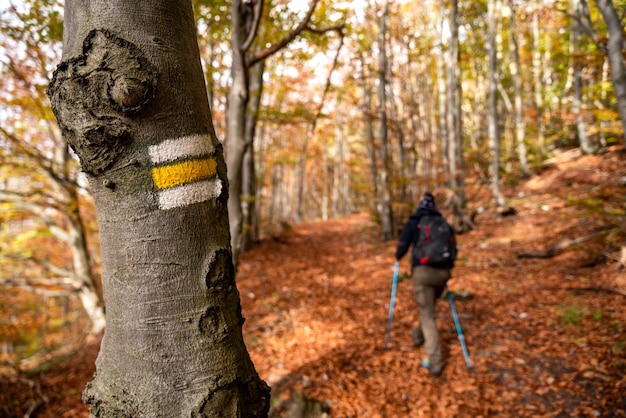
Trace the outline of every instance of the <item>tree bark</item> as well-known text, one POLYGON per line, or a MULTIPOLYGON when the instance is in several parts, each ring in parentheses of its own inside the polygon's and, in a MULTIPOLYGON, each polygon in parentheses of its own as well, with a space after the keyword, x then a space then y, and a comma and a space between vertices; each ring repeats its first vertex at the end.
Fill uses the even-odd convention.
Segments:
POLYGON ((379 132, 380 146, 379 150, 381 166, 379 173, 380 177, 380 199, 378 203, 381 222, 381 240, 385 241, 394 238, 393 225, 393 214, 391 206, 391 190, 390 167, 388 147, 387 112, 386 108, 387 104, 387 97, 386 93, 387 85, 387 50, 386 46, 387 32, 387 23, 389 12, 388 2, 385 2, 384 8, 382 13, 378 39, 379 62, 378 73, 378 100, 379 132))
POLYGON ((623 27, 620 19, 611 0, 595 0, 607 26, 609 34, 608 46, 608 54, 614 91, 617 99, 619 112, 622 125, 624 142, 626 146, 626 66, 624 62, 623 50, 624 46, 623 27))
POLYGON ((543 68, 539 24, 539 18, 541 1, 537 0, 532 16, 532 46, 533 50, 532 55, 532 71, 534 83, 534 103, 536 111, 537 127, 537 140, 539 161, 541 162, 546 153, 545 140, 545 119, 544 98, 543 68))
POLYGON ((573 82, 574 90, 572 100, 572 112, 575 117, 575 125, 577 136, 581 150, 585 154, 590 154, 594 152, 594 148, 588 135, 582 107, 583 99, 583 92, 582 67, 579 61, 580 47, 581 27, 580 22, 583 15, 582 10, 583 6, 581 0, 572 0, 573 11, 575 18, 572 25, 572 62, 573 82))
POLYGON ((104 292, 107 309, 107 322, 94 378, 86 387, 82 397, 90 407, 90 417, 179 417, 266 416, 269 408, 269 389, 257 374, 247 352, 242 335, 243 320, 229 244, 226 171, 221 146, 214 133, 199 56, 191 0, 88 2, 67 0, 65 7, 63 58, 49 86, 49 98, 63 134, 77 154, 92 188, 100 229, 104 292))
MULTIPOLYGON (((310 30, 309 23, 316 8, 319 0, 311 0, 307 13, 296 27, 279 40, 266 48, 258 50, 253 53, 249 52, 251 46, 257 35, 263 9, 264 0, 252 0, 248 1, 234 0, 231 7, 233 60, 232 67, 232 85, 229 94, 227 153, 228 176, 231 189, 231 194, 228 204, 230 219, 230 225, 231 243, 234 265, 237 266, 243 242, 243 214, 241 204, 243 160, 248 147, 253 145, 245 136, 245 115, 249 98, 249 69, 257 63, 266 59, 286 46, 300 35, 305 29, 310 30)), ((343 25, 321 30, 313 30, 317 33, 341 29, 343 25)))
POLYGON ((515 135, 516 147, 521 170, 524 176, 528 176, 531 172, 528 163, 528 155, 525 140, 525 126, 523 113, 522 82, 519 48, 518 45, 517 16, 515 12, 515 5, 511 1, 509 6, 513 12, 512 14, 509 41, 511 57, 510 70, 513 81, 514 95, 514 113, 515 135))
POLYGON ((379 196, 380 192, 378 168, 375 137, 374 132, 374 122, 372 106, 372 89, 368 82, 368 75, 366 70, 367 66, 366 61, 362 54, 359 53, 361 65, 360 81, 362 90, 362 107, 364 121, 363 132, 366 144, 369 161, 370 173, 372 182, 373 194, 376 203, 380 200, 379 196))
POLYGON ((263 78, 265 63, 264 61, 259 61, 250 69, 250 98, 245 119, 245 135, 246 141, 249 145, 246 150, 242 163, 242 218, 243 222, 242 239, 242 252, 251 248, 252 244, 258 237, 255 232, 257 230, 258 210, 256 175, 255 160, 255 150, 253 145, 260 107, 263 88, 263 78))
POLYGON ((497 88, 498 69, 496 49, 496 14, 500 9, 501 4, 499 0, 489 0, 488 5, 488 16, 489 28, 487 44, 489 49, 489 72, 488 127, 489 138, 491 154, 491 189, 497 206, 503 206, 505 203, 500 188, 500 135, 498 123, 497 98, 496 92, 497 88))

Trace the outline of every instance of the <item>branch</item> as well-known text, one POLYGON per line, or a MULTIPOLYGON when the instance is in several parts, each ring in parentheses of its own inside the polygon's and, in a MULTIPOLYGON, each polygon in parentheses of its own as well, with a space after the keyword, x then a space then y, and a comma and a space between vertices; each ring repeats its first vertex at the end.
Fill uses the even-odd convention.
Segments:
POLYGON ((7 140, 13 144, 28 157, 34 160, 39 168, 56 183, 67 191, 71 187, 77 188, 79 187, 77 182, 68 178, 59 176, 53 169, 48 159, 36 148, 16 136, 12 133, 0 126, 0 134, 3 134, 7 140))
POLYGON ((327 32, 333 31, 337 31, 343 37, 344 36, 343 31, 345 28, 345 23, 340 24, 323 28, 315 28, 309 25, 306 26, 305 30, 312 33, 319 34, 324 34, 327 32))
POLYGON ((28 198, 39 195, 56 202, 60 201, 51 196, 37 191, 33 191, 25 193, 21 193, 12 191, 0 190, 0 202, 7 202, 12 203, 20 210, 31 213, 43 219, 47 222, 53 222, 50 217, 45 215, 46 210, 52 209, 62 214, 67 214, 69 210, 66 206, 62 207, 62 206, 52 204, 47 202, 45 205, 34 202, 28 198))
MULTIPOLYGON (((74 245, 75 241, 72 234, 56 225, 56 221, 46 214, 46 210, 53 208, 59 210, 51 205, 44 206, 39 204, 28 201, 18 194, 0 190, 0 201, 11 202, 20 210, 31 213, 36 216, 44 222, 52 234, 58 239, 70 245, 74 245)), ((67 216, 67 212, 59 211, 61 213, 67 216)))
MULTIPOLYGON (((58 267, 46 260, 41 259, 36 257, 25 257, 17 256, 9 254, 4 254, 2 258, 23 264, 27 262, 31 262, 46 269, 51 273, 58 277, 56 280, 60 277, 62 281, 67 280, 66 284, 71 285, 72 281, 73 274, 71 271, 58 267)), ((40 279, 43 280, 50 280, 48 279, 40 279)))
POLYGON ((571 13, 566 10, 561 9, 557 7, 551 9, 561 13, 577 22, 586 34, 590 37, 593 42, 599 49, 605 53, 609 52, 607 48, 603 43, 596 41, 596 33, 592 26, 586 1, 582 0, 583 4, 582 3, 584 14, 583 19, 576 15, 571 13))
MULTIPOLYGON (((2 282, 3 286, 22 289, 33 293, 42 295, 50 297, 61 296, 66 296, 72 293, 74 289, 70 287, 70 288, 63 290, 51 290, 40 287, 27 283, 20 283, 16 281, 8 280, 10 281, 2 282)), ((62 286, 61 284, 52 283, 48 285, 62 286)))
POLYGON ((287 34, 284 38, 265 49, 256 52, 251 56, 246 64, 249 67, 253 66, 254 64, 271 56, 283 48, 296 38, 308 26, 319 0, 312 0, 310 7, 305 16, 298 26, 294 30, 287 34))
POLYGON ((567 290, 571 292, 580 292, 584 291, 599 292, 609 292, 626 296, 626 291, 615 287, 603 286, 594 286, 578 288, 576 287, 564 287, 556 286, 554 287, 541 287, 541 288, 549 291, 553 291, 567 290))
POLYGON ((564 250, 574 245, 576 245, 586 241, 594 237, 600 233, 596 233, 586 236, 573 239, 566 238, 562 240, 555 245, 547 249, 542 251, 538 251, 522 253, 517 254, 517 258, 550 258, 554 257, 560 253, 564 250))
MULTIPOLYGON (((253 16, 253 20, 249 29, 246 40, 242 43, 241 48, 242 53, 248 51, 257 34, 259 25, 260 25, 262 15, 264 0, 258 0, 254 1, 250 1, 250 3, 255 3, 251 6, 253 16)), ((246 7, 250 7, 246 3, 246 7)))
MULTIPOLYGON (((331 68, 326 79, 326 82, 322 97, 316 112, 311 128, 311 136, 315 129, 318 120, 321 115, 325 102, 327 94, 330 89, 332 76, 334 72, 337 67, 341 50, 344 44, 344 35, 342 31, 339 31, 340 37, 340 43, 335 54, 331 68)), ((338 30, 336 29, 328 29, 331 30, 338 30)))

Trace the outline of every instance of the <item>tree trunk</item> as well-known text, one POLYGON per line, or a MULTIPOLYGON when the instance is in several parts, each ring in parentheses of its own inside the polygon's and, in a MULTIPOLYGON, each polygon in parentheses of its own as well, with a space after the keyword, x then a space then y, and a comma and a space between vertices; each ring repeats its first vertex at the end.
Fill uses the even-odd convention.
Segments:
POLYGON ((488 129, 491 154, 491 189, 497 206, 504 206, 504 201, 500 188, 500 135, 498 123, 497 96, 496 94, 497 90, 498 68, 496 56, 496 12, 500 10, 500 0, 488 0, 488 16, 489 28, 487 45, 489 50, 489 84, 488 129))
POLYGON ((361 70, 360 80, 362 88, 362 104, 364 123, 363 130, 368 153, 374 200, 376 202, 380 201, 379 194, 379 182, 378 167, 374 129, 374 120, 372 112, 372 89, 368 83, 368 75, 366 71, 367 66, 364 57, 360 54, 361 70))
MULTIPOLYGON (((449 165, 447 163, 449 146, 448 142, 450 135, 448 131, 447 109, 448 103, 448 93, 445 75, 446 74, 445 63, 445 57, 443 53, 436 54, 437 84, 439 98, 438 109, 438 122, 439 130, 438 135, 441 145, 441 154, 444 172, 447 173, 449 169, 449 165)), ((437 161, 434 158, 430 161, 431 169, 434 175, 432 178, 436 178, 440 168, 437 161)), ((443 16, 440 26, 440 32, 438 36, 443 45, 444 41, 443 16)), ((432 136, 431 143, 437 143, 432 136)), ((432 153, 433 157, 438 154, 432 153)))
POLYGON ((522 78, 520 72, 520 58, 518 44, 517 21, 516 23, 517 16, 513 2, 510 2, 509 6, 513 12, 511 19, 511 25, 509 38, 509 42, 511 54, 511 58, 510 69, 514 87, 514 113, 515 135, 516 147, 521 170, 524 176, 527 176, 531 173, 528 165, 528 158, 525 140, 525 127, 523 114, 522 83, 522 78))
POLYGON ((243 161, 242 170, 242 213, 243 217, 242 244, 242 252, 251 248, 253 242, 258 238, 255 234, 258 211, 256 196, 256 177, 255 162, 253 142, 254 141, 263 88, 264 61, 259 61, 250 69, 250 84, 249 88, 251 97, 245 119, 245 133, 246 141, 249 145, 246 150, 243 161))
POLYGON ((573 11, 575 16, 572 27, 572 44, 573 54, 572 61, 574 93, 572 99, 573 100, 572 111, 575 117, 575 121, 577 136, 581 150, 585 154, 590 154, 594 152, 594 148, 588 135, 582 107, 583 97, 583 92, 582 67, 579 62, 581 29, 580 24, 582 16, 582 5, 580 0, 572 0, 573 11))
POLYGON ((622 124, 624 142, 626 146, 626 66, 624 62, 623 50, 624 46, 623 27, 620 19, 614 7, 612 0, 595 0, 605 21, 609 32, 608 49, 608 54, 614 91, 617 99, 620 117, 622 124))
POLYGON ((107 324, 93 379, 87 386, 82 397, 90 406, 90 417, 167 417, 266 416, 269 408, 269 387, 258 377, 245 347, 242 334, 243 320, 229 244, 226 169, 220 145, 213 130, 199 56, 190 0, 118 1, 113 8, 111 3, 66 1, 63 58, 48 89, 52 105, 65 137, 77 154, 92 188, 100 227, 104 293, 107 305, 107 324))
POLYGON ((78 197, 75 193, 73 189, 73 201, 77 203, 72 209, 69 218, 71 223, 70 240, 70 246, 72 254, 72 263, 74 270, 74 280, 78 291, 78 295, 83 307, 91 321, 91 328, 90 333, 96 335, 100 333, 105 329, 106 321, 103 301, 96 287, 96 282, 93 274, 91 270, 91 258, 88 249, 85 231, 78 207, 78 197))
POLYGON ((546 153, 545 140, 545 115, 543 93, 543 74, 541 45, 539 28, 540 0, 538 0, 532 15, 532 38, 533 42, 532 63, 532 70, 534 82, 534 102, 536 111, 537 129, 537 137, 539 161, 541 162, 546 153))
MULTIPOLYGON (((229 193, 228 208, 232 255, 234 265, 237 266, 242 244, 243 219, 242 202, 241 196, 242 192, 242 170, 244 156, 249 145, 246 141, 245 133, 246 113, 249 98, 248 71, 246 60, 246 50, 244 46, 247 35, 248 24, 244 19, 241 10, 242 6, 241 1, 233 1, 231 6, 232 26, 232 45, 231 84, 228 97, 226 156, 228 171, 229 193)), ((253 17, 248 14, 248 18, 253 17)))
POLYGON ((460 117, 457 110, 461 107, 456 105, 460 100, 460 95, 456 88, 460 88, 457 82, 458 50, 458 31, 457 22, 458 6, 456 0, 451 0, 451 12, 448 26, 450 30, 446 54, 445 55, 445 75, 447 96, 446 99, 446 112, 445 112, 447 136, 447 166, 449 174, 448 186, 456 192, 458 186, 457 169, 458 158, 457 157, 460 140, 459 136, 460 132, 457 128, 457 122, 460 117))
POLYGON ((387 50, 386 46, 387 32, 387 21, 389 12, 388 3, 385 2, 384 10, 381 18, 381 22, 378 40, 379 62, 378 105, 379 125, 380 153, 381 168, 379 172, 380 176, 380 190, 379 212, 381 219, 381 240, 385 241, 394 238, 393 225, 393 215, 391 205, 391 190, 390 167, 388 148, 387 113, 386 109, 387 69, 387 50))
POLYGON ((463 131, 461 102, 462 96, 458 31, 458 0, 451 0, 450 27, 450 40, 447 57, 448 91, 448 107, 449 157, 450 186, 455 196, 454 201, 454 211, 456 218, 457 228, 462 231, 474 229, 476 225, 467 221, 469 217, 465 212, 467 203, 466 198, 464 165, 463 148, 463 131))

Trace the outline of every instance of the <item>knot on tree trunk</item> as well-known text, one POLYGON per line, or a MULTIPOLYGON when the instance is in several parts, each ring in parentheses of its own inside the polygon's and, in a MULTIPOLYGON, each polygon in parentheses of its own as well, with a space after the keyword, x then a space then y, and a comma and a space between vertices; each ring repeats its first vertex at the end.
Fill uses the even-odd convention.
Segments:
POLYGON ((129 117, 141 110, 155 95, 157 79, 155 66, 148 61, 138 47, 106 30, 92 30, 83 41, 82 54, 61 62, 54 73, 48 91, 54 113, 64 134, 73 150, 77 153, 84 171, 94 175, 101 173, 113 163, 121 153, 124 145, 130 142, 132 138, 129 117))

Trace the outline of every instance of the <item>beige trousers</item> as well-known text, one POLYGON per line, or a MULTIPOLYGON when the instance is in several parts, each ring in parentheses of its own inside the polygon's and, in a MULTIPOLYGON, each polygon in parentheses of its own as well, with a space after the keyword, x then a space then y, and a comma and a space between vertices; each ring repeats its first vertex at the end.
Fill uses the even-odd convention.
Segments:
POLYGON ((415 346, 424 343, 425 352, 429 359, 430 365, 435 368, 442 368, 444 364, 440 337, 437 327, 435 309, 436 301, 442 294, 451 275, 450 270, 435 268, 428 266, 419 266, 413 268, 412 278, 414 297, 420 311, 419 318, 419 324, 413 331, 413 338, 415 346))

